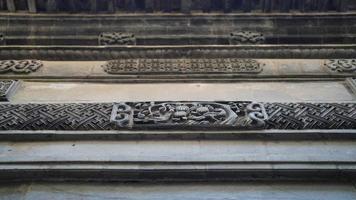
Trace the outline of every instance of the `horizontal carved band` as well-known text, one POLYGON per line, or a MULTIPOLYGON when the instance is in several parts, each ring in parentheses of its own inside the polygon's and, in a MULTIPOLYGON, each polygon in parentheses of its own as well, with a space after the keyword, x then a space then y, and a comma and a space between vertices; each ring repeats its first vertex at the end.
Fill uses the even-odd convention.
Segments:
POLYGON ((142 73, 258 73, 262 71, 261 64, 257 60, 249 59, 121 59, 119 60, 115 60, 109 61, 103 65, 105 71, 111 74, 119 74, 142 73))
POLYGON ((37 60, 4 60, 0 61, 0 73, 6 73, 10 72, 15 73, 28 73, 36 71, 38 69, 43 66, 42 62, 37 60))
POLYGON ((8 97, 10 93, 17 83, 17 81, 9 80, 0 80, 0 101, 8 101, 8 97))
POLYGON ((332 71, 343 73, 349 73, 356 72, 356 59, 331 59, 333 60, 329 60, 325 63, 325 67, 326 66, 332 71))
POLYGON ((0 130, 114 130, 137 129, 209 129, 213 128, 224 129, 292 129, 356 129, 356 104, 352 103, 264 103, 242 102, 128 102, 123 103, 55 104, 0 104, 0 130))

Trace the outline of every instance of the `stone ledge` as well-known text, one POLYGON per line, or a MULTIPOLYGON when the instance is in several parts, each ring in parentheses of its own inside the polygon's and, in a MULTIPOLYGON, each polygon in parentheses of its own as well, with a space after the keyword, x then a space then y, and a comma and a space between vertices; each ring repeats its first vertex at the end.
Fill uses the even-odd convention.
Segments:
POLYGON ((287 141, 309 141, 332 140, 340 141, 343 140, 350 140, 348 141, 356 140, 356 130, 268 130, 248 131, 244 130, 234 131, 174 131, 171 130, 167 131, 42 131, 36 130, 38 131, 0 131, 0 140, 5 141, 12 141, 16 142, 23 141, 67 141, 78 140, 85 141, 89 140, 108 141, 142 140, 151 140, 164 141, 174 139, 185 141, 194 140, 255 140, 266 141, 270 140, 287 141))
POLYGON ((355 180, 356 176, 356 163, 290 163, 286 162, 282 163, 251 163, 247 162, 241 163, 191 163, 187 164, 181 163, 161 163, 157 162, 153 163, 103 163, 97 162, 93 163, 87 162, 81 162, 80 164, 68 162, 43 163, 39 162, 35 163, 28 162, 26 163, 18 163, 0 164, 0 182, 51 181, 78 181, 82 180, 89 181, 113 181, 126 182, 130 181, 141 182, 155 182, 159 181, 172 182, 188 181, 192 182, 211 181, 291 181, 342 181, 342 182, 355 180))

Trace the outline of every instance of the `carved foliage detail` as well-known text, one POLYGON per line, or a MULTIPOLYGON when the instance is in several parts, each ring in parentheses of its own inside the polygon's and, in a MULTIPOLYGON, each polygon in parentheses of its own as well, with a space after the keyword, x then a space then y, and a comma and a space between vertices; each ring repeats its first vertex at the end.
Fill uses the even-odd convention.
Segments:
POLYGON ((356 70, 356 59, 334 59, 326 61, 325 66, 326 66, 332 71, 338 72, 345 73, 355 72, 356 70))
POLYGON ((28 73, 36 71, 38 69, 43 66, 43 63, 41 61, 35 60, 3 60, 1 61, 0 62, 0 73, 5 73, 9 72, 18 73, 28 73))
POLYGON ((212 128, 216 127, 225 128, 261 128, 265 125, 264 121, 268 118, 266 112, 262 104, 247 102, 231 102, 227 103, 219 102, 214 103, 206 102, 142 102, 138 103, 121 103, 115 104, 112 114, 111 119, 118 127, 135 128, 147 128, 151 127, 162 128, 175 128, 179 127, 192 128, 212 128))
POLYGON ((260 44, 265 42, 265 38, 263 34, 261 33, 254 32, 248 31, 242 31, 238 32, 234 32, 230 34, 230 36, 229 41, 231 45, 246 44, 260 44))
POLYGON ((1 80, 0 83, 0 101, 7 101, 7 97, 10 91, 14 86, 16 83, 16 81, 10 80, 1 80))
POLYGON ((122 33, 117 32, 114 32, 110 33, 103 33, 99 35, 99 44, 102 45, 136 45, 136 39, 134 34, 122 33))
POLYGON ((258 73, 262 71, 262 64, 256 60, 252 59, 232 59, 226 58, 228 59, 125 59, 113 60, 109 61, 102 66, 105 71, 111 74, 119 74, 142 73, 258 73))

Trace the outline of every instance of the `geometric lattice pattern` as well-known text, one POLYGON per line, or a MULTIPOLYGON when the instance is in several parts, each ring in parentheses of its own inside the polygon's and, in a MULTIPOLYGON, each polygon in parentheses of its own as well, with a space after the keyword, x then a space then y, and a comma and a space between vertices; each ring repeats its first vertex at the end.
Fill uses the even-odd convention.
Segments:
POLYGON ((356 129, 356 104, 346 103, 264 103, 269 118, 266 123, 266 129, 356 129))
POLYGON ((112 104, 23 104, 19 105, 9 104, 0 104, 0 130, 109 130, 110 122, 110 116, 112 108, 112 104))

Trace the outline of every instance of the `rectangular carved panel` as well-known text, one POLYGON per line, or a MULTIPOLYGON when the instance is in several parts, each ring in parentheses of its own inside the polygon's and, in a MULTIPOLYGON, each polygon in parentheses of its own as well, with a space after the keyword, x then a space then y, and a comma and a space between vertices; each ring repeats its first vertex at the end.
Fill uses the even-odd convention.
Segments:
POLYGON ((115 103, 91 103, 69 104, 0 104, 0 130, 117 130, 140 129, 155 130, 164 129, 185 130, 190 129, 207 130, 216 129, 221 130, 225 129, 238 130, 280 129, 285 130, 314 129, 356 129, 356 103, 257 103, 243 101, 245 102, 137 102, 115 103))
POLYGON ((225 59, 126 59, 112 60, 107 62, 102 66, 104 70, 108 73, 113 74, 124 74, 147 73, 213 73, 258 73, 262 71, 263 64, 256 60, 252 59, 241 59, 227 58, 225 59))

